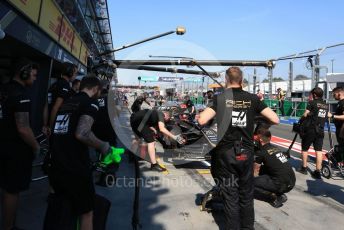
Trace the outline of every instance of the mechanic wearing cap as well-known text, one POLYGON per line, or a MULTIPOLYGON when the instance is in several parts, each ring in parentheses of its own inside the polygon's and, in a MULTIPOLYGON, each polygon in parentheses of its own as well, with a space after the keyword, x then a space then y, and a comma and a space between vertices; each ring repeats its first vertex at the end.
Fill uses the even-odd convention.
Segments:
POLYGON ((260 147, 258 151, 255 151, 255 166, 261 169, 259 171, 259 176, 254 178, 255 193, 255 197, 258 197, 260 195, 266 196, 268 200, 273 207, 277 208, 281 207, 283 203, 287 201, 287 196, 284 194, 291 191, 295 184, 296 179, 295 174, 291 166, 288 162, 287 158, 280 149, 270 144, 271 138, 271 132, 267 129, 261 128, 257 131, 256 140, 260 143, 260 147))
POLYGON ((323 157, 322 151, 324 135, 324 128, 328 111, 328 106, 323 99, 323 95, 324 93, 322 89, 316 86, 310 93, 313 99, 309 101, 305 111, 301 120, 302 133, 301 131, 300 133, 302 149, 302 164, 298 171, 303 174, 307 175, 307 169, 308 151, 312 143, 316 154, 316 169, 312 172, 312 176, 317 179, 321 179, 321 172, 323 157))
POLYGON ((130 119, 130 123, 133 131, 137 136, 143 138, 147 143, 148 149, 148 153, 152 164, 151 169, 159 172, 166 171, 166 169, 162 167, 157 163, 155 153, 155 139, 154 137, 157 132, 158 131, 181 144, 184 144, 184 139, 178 135, 174 135, 166 129, 165 125, 165 121, 167 121, 171 118, 168 111, 161 112, 156 110, 143 109, 131 115, 130 119))
POLYGON ((254 95, 242 90, 243 74, 239 67, 230 67, 226 72, 226 88, 223 93, 214 97, 213 105, 202 112, 198 120, 200 125, 204 125, 216 115, 218 131, 218 144, 211 152, 212 162, 211 171, 216 183, 219 187, 224 202, 224 206, 226 225, 226 229, 254 229, 253 184, 254 186, 253 176, 254 146, 253 139, 254 119, 259 114, 263 115, 269 121, 274 124, 280 123, 277 115, 254 95))
MULTIPOLYGON (((109 143, 102 141, 95 136, 91 129, 99 109, 96 98, 100 96, 101 85, 99 79, 93 75, 89 75, 81 80, 80 91, 77 95, 65 101, 59 110, 56 117, 52 134, 52 145, 51 168, 49 172, 49 177, 50 183, 54 190, 57 197, 64 197, 70 204, 74 213, 80 217, 80 230, 89 229, 92 225, 92 221, 94 205, 95 193, 93 182, 91 165, 88 147, 96 148, 102 154, 108 154, 111 150, 109 143)), ((51 229, 48 225, 44 229, 51 229)), ((46 225, 51 222, 45 221, 46 225)), ((47 211, 46 219, 49 216, 47 211)))
POLYGON ((44 111, 44 127, 43 132, 48 135, 50 135, 50 131, 54 124, 55 119, 57 113, 63 102, 75 94, 70 84, 71 84, 77 75, 78 69, 76 65, 65 61, 62 65, 62 69, 61 76, 50 88, 48 94, 48 101, 44 111))
POLYGON ((17 207, 18 207, 19 193, 28 189, 31 180, 32 162, 34 158, 39 152, 40 148, 39 144, 36 140, 30 124, 31 114, 31 101, 26 89, 31 87, 36 79, 38 66, 26 60, 20 60, 16 65, 14 78, 0 89, 0 146, 1 150, 0 157, 0 188, 3 189, 2 200, 2 222, 4 230, 15 229, 14 225, 17 207))

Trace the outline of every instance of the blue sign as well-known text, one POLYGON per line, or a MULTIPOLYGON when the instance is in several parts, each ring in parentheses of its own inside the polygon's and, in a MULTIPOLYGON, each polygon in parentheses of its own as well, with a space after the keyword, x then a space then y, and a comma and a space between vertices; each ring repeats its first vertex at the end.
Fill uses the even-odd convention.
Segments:
POLYGON ((164 82, 173 82, 183 80, 183 78, 181 77, 159 77, 159 81, 164 82))
POLYGON ((141 77, 141 81, 157 82, 158 81, 158 77, 156 76, 139 76, 141 77))
POLYGON ((199 82, 202 82, 202 79, 200 78, 194 78, 190 79, 187 79, 183 81, 186 82, 197 82, 195 83, 199 82))

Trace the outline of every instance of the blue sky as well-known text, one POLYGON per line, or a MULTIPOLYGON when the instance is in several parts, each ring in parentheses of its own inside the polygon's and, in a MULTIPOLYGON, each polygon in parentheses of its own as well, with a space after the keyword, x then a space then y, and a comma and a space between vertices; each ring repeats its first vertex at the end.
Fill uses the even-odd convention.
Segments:
MULTIPOLYGON (((344 1, 339 0, 319 1, 271 1, 238 1, 212 0, 185 1, 180 0, 170 1, 155 0, 135 1, 120 1, 108 0, 114 46, 116 47, 133 42, 164 32, 174 29, 178 24, 186 27, 187 33, 183 36, 170 35, 160 39, 120 51, 116 53, 116 59, 148 59, 148 55, 192 56, 197 59, 262 60, 274 58, 344 42, 344 31, 343 27, 344 17, 344 1)), ((321 57, 321 65, 326 65, 331 69, 331 59, 334 59, 334 72, 344 72, 344 47, 326 50, 321 57)), ((119 71, 119 81, 130 83, 135 83, 138 75, 150 75, 154 74, 132 71, 119 71)), ((287 62, 278 62, 274 72, 274 76, 286 78, 288 74, 287 62)), ((294 74, 310 75, 310 71, 306 69, 304 60, 296 60, 294 66, 294 74)), ((264 79, 267 71, 260 67, 258 73, 264 79)), ((253 72, 253 68, 248 68, 244 70, 248 75, 253 72)), ((223 70, 224 67, 210 68, 210 70, 223 70)))

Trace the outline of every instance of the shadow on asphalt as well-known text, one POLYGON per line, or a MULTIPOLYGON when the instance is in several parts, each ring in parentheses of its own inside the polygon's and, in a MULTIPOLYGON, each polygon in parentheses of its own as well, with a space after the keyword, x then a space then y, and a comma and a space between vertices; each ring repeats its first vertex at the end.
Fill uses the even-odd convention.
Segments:
POLYGON ((314 196, 328 197, 342 204, 344 204, 344 187, 342 186, 327 183, 324 178, 323 180, 308 180, 306 181, 308 190, 306 192, 314 196))

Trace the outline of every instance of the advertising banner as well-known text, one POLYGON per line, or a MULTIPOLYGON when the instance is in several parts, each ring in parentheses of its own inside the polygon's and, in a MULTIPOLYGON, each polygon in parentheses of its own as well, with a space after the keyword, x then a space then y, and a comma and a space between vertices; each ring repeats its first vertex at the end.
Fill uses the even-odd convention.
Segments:
POLYGON ((74 31, 72 27, 66 19, 65 17, 62 21, 60 37, 59 42, 65 49, 71 52, 72 50, 72 45, 74 38, 74 31))
POLYGON ((62 15, 52 0, 44 0, 42 4, 41 16, 40 19, 39 26, 55 40, 58 41, 61 28, 62 20, 62 15))
POLYGON ((79 60, 85 65, 87 65, 88 50, 86 44, 84 43, 82 43, 81 52, 80 51, 80 56, 79 60))
POLYGON ((36 23, 38 23, 39 14, 41 2, 41 0, 9 0, 10 4, 11 3, 19 10, 24 14, 30 18, 30 19, 36 23))
POLYGON ((76 34, 74 34, 74 39, 72 45, 72 53, 78 60, 80 56, 80 51, 82 43, 82 42, 78 35, 76 34))

